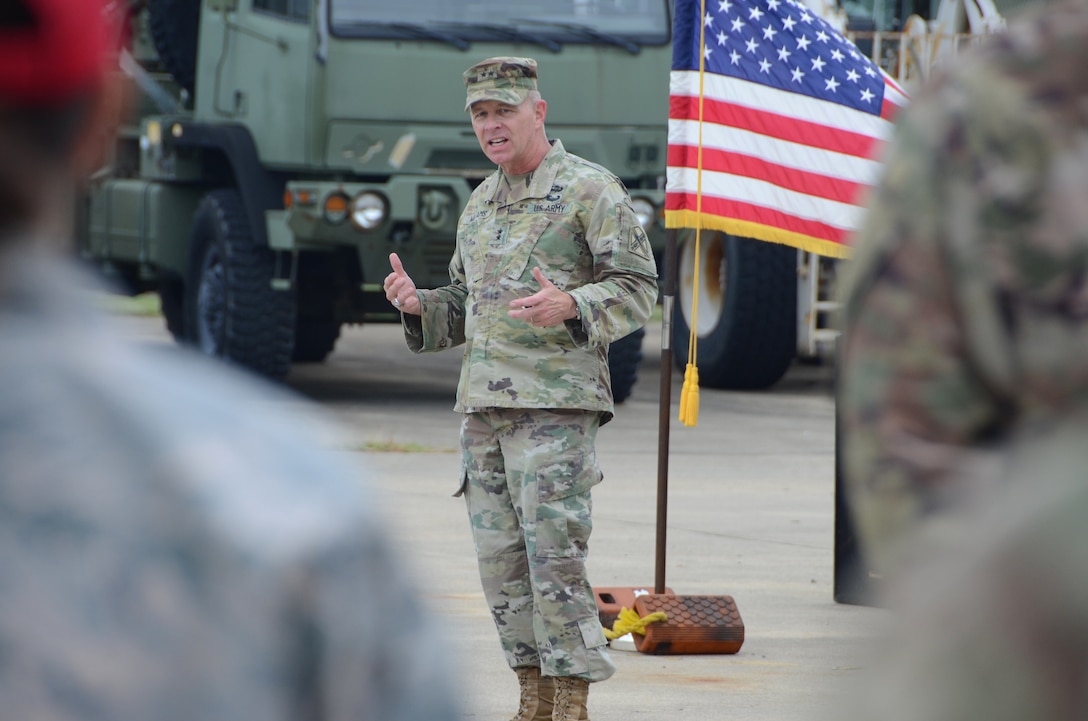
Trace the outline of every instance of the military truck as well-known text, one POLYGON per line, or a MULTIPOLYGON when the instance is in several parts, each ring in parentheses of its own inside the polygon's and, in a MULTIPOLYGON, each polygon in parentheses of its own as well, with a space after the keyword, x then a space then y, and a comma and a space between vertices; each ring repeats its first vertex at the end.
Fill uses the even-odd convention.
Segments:
MULTIPOLYGON (((275 378, 284 377, 293 362, 320 362, 333 350, 343 325, 398 321, 382 290, 390 252, 396 251, 421 288, 445 284, 458 216, 473 188, 493 169, 475 139, 463 106, 460 71, 481 58, 496 55, 533 55, 542 63, 541 88, 549 102, 548 128, 570 151, 608 167, 624 181, 656 251, 662 252, 671 33, 671 0, 419 0, 401 4, 374 0, 133 0, 133 49, 121 63, 145 93, 118 137, 113 164, 100 174, 89 196, 80 241, 81 254, 132 293, 158 291, 168 329, 180 341, 275 378)), ((774 384, 796 358, 821 358, 835 342, 828 323, 834 262, 776 244, 704 232, 697 260, 690 231, 679 234, 678 288, 670 345, 681 367, 686 360, 694 299, 698 301, 700 383, 718 388, 764 388, 774 384), (697 294, 691 280, 696 259, 703 270, 697 294)), ((612 345, 609 356, 615 397, 624 400, 636 382, 643 338, 642 331, 612 345)), ((906 58, 902 34, 881 51, 880 27, 867 40, 886 68, 906 58)))
MULTIPOLYGON (((628 186, 641 221, 660 244, 668 94, 670 23, 668 0, 567 0, 545 4, 532 0, 415 0, 407 4, 368 0, 146 0, 133 9, 135 47, 121 62, 145 93, 128 126, 119 132, 114 161, 92 188, 86 209, 81 254, 132 293, 158 291, 167 327, 178 340, 276 379, 287 374, 292 363, 321 361, 332 351, 344 324, 399 321, 381 289, 394 250, 420 288, 446 284, 459 214, 474 187, 494 169, 481 150, 465 113, 461 70, 490 55, 533 55, 542 62, 541 87, 549 102, 548 130, 571 151, 609 167, 628 186)), ((610 358, 617 400, 630 394, 641 359, 642 331, 612 345, 610 358)))

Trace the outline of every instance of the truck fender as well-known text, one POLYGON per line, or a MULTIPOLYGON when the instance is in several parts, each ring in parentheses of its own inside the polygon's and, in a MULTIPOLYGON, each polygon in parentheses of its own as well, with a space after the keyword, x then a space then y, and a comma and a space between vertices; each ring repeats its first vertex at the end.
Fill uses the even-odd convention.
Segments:
POLYGON ((172 141, 176 147, 219 150, 229 165, 234 177, 234 185, 241 197, 246 210, 252 237, 261 245, 268 246, 268 241, 264 215, 267 210, 282 209, 285 182, 265 169, 261 163, 257 149, 249 130, 244 125, 235 123, 208 123, 184 121, 180 123, 180 132, 176 133, 172 141))

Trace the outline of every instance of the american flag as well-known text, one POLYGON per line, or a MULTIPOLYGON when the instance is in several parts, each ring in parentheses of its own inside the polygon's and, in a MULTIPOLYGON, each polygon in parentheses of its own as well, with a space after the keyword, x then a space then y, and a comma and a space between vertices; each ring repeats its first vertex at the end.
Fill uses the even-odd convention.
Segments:
POLYGON ((710 228, 741 236, 782 243, 824 255, 846 258, 848 238, 859 222, 865 190, 877 181, 879 148, 889 136, 896 111, 908 101, 905 94, 893 80, 828 23, 795 0, 676 0, 671 78, 666 208, 666 226, 710 228))

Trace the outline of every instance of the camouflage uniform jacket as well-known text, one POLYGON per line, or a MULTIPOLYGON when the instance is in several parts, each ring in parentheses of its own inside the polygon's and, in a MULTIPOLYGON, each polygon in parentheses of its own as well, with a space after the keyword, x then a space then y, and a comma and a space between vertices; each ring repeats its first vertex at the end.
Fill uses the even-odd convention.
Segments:
POLYGON ((0 694, 6 719, 184 721, 293 720, 454 721, 460 717, 443 653, 435 653, 436 629, 377 515, 362 467, 318 445, 331 437, 301 400, 176 346, 125 342, 112 320, 97 314, 87 279, 69 269, 13 257, 12 249, 0 253, 0 509, 0 694))
POLYGON ((845 327, 838 405, 842 422, 845 478, 857 505, 859 533, 870 541, 889 542, 925 515, 957 505, 974 478, 992 479, 991 469, 1010 436, 1088 405, 1088 72, 1088 3, 1045 4, 970 57, 960 56, 953 71, 925 87, 900 118, 880 184, 855 244, 857 252, 844 285, 845 327))
POLYGON ((433 351, 466 343, 456 402, 457 411, 491 408, 556 408, 598 410, 610 417, 613 407, 607 359, 608 344, 640 328, 647 320, 657 299, 656 266, 648 239, 636 217, 623 184, 604 168, 565 152, 561 142, 554 140, 552 148, 519 191, 502 197, 506 179, 499 169, 475 190, 460 218, 456 250, 450 265, 451 284, 437 289, 418 291, 423 316, 404 316, 408 345, 414 352, 433 351), (579 317, 556 327, 534 327, 508 316, 509 301, 538 292, 539 285, 531 273, 538 265, 549 280, 576 300, 579 317))

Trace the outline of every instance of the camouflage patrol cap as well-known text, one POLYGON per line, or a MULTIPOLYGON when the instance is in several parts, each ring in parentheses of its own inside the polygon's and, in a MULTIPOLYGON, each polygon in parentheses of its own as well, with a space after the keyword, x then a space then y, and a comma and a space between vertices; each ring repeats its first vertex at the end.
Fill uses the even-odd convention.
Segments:
POLYGON ((537 62, 531 58, 509 57, 494 57, 482 61, 474 65, 463 73, 463 80, 467 89, 466 112, 474 102, 485 100, 495 100, 511 105, 519 105, 526 100, 530 91, 537 89, 537 62))

